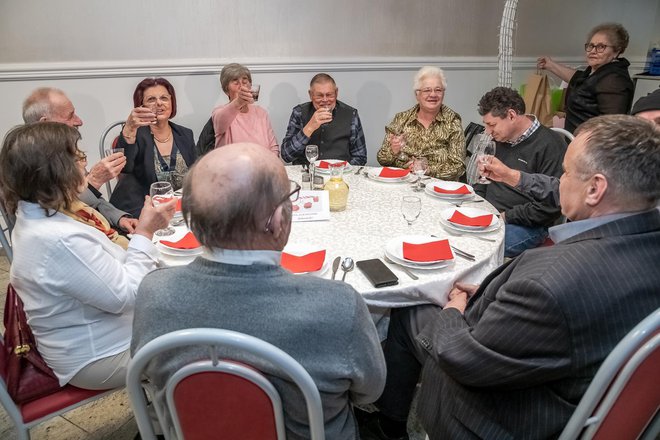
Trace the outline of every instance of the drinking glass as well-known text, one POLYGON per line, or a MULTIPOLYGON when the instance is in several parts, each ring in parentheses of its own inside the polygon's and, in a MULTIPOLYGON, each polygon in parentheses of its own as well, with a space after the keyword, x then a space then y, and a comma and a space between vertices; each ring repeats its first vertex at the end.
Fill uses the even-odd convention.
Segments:
POLYGON ((404 196, 402 200, 401 211, 404 218, 407 222, 410 227, 412 224, 419 216, 421 212, 421 199, 416 196, 404 196))
POLYGON ((124 154, 124 148, 118 147, 119 148, 106 149, 104 150, 105 156, 106 157, 107 157, 115 153, 120 153, 124 154))
MULTIPOLYGON (((171 201, 174 197, 174 194, 171 183, 167 182, 162 182, 158 181, 151 184, 150 189, 150 195, 154 206, 171 201)), ((168 225, 167 228, 156 231, 155 234, 160 237, 167 236, 171 235, 175 233, 175 229, 168 225)))
MULTIPOLYGON (((483 147, 479 153, 477 160, 479 164, 483 166, 484 165, 489 164, 496 151, 496 145, 494 141, 488 141, 483 147)), ((492 182, 485 177, 480 175, 480 177, 477 182, 481 184, 489 184, 492 182)))
POLYGON ((260 89, 260 85, 258 84, 252 84, 250 90, 254 101, 257 102, 259 98, 260 89))
POLYGON ((412 169, 413 173, 418 176, 418 178, 414 186, 413 191, 422 191, 423 188, 421 184, 421 179, 423 175, 427 173, 428 167, 428 161, 424 156, 419 158, 413 158, 412 169))
POLYGON ((401 149, 397 157, 398 159, 402 161, 406 161, 408 159, 408 155, 404 152, 404 149, 406 145, 406 138, 405 133, 401 132, 396 132, 398 133, 393 133, 393 138, 394 138, 398 141, 401 146, 401 149))
POLYGON ((315 176, 315 167, 314 162, 318 159, 319 155, 319 150, 317 145, 307 145, 305 148, 305 155, 310 164, 311 170, 311 175, 312 189, 314 186, 316 174, 315 176))

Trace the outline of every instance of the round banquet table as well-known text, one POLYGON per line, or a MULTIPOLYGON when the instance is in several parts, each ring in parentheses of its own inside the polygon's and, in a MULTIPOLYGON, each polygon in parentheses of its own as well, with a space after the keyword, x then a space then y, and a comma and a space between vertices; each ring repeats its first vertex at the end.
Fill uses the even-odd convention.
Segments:
MULTIPOLYGON (((293 222, 288 245, 304 245, 326 249, 326 261, 329 267, 337 256, 350 257, 355 261, 384 257, 384 245, 394 237, 406 235, 432 235, 449 240, 450 244, 475 256, 477 261, 472 262, 455 255, 454 261, 444 268, 432 270, 409 269, 420 278, 414 281, 398 266, 386 263, 399 279, 398 285, 375 288, 359 269, 348 272, 345 281, 353 286, 363 297, 376 317, 386 309, 428 303, 433 303, 442 306, 446 303, 449 290, 455 281, 459 281, 478 284, 493 270, 503 262, 503 248, 504 229, 501 224, 495 231, 477 235, 496 240, 492 242, 477 239, 476 234, 466 233, 460 236, 449 235, 440 223, 440 211, 455 206, 448 201, 420 192, 413 192, 410 182, 386 183, 369 179, 364 173, 371 168, 366 167, 360 175, 355 174, 357 166, 344 173, 344 180, 350 187, 346 211, 331 212, 329 221, 293 222), (420 217, 409 227, 400 210, 401 200, 404 195, 418 195, 423 203, 420 217)), ((463 202, 462 207, 481 208, 497 215, 495 208, 487 202, 474 203, 481 198, 476 195, 473 201, 463 202)), ((193 258, 181 258, 163 254, 162 258, 165 265, 188 264, 193 258)), ((301 183, 302 166, 286 166, 287 172, 291 180, 301 183)), ((188 231, 184 226, 179 226, 175 235, 167 238, 174 242, 188 231)), ((330 278, 332 270, 328 270, 320 276, 330 278)), ((341 279, 342 272, 340 268, 335 279, 341 279)))

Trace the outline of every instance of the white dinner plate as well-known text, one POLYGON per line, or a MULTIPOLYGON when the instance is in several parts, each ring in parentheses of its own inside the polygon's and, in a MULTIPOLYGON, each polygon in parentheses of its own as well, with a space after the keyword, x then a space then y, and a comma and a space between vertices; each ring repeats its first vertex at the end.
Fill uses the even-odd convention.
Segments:
POLYGON ((449 181, 433 180, 426 183, 425 192, 430 195, 437 198, 455 201, 471 200, 474 196, 474 190, 471 186, 461 182, 449 181), (470 192, 470 194, 444 194, 436 192, 434 188, 437 188, 447 190, 456 190, 462 186, 465 186, 470 192))
POLYGON ((441 211, 440 220, 443 225, 455 230, 463 232, 490 232, 496 230, 500 227, 500 222, 497 216, 488 211, 477 208, 465 207, 456 207, 454 208, 448 208, 441 211), (466 216, 471 217, 475 217, 485 215, 492 215, 491 225, 484 227, 470 226, 460 225, 449 221, 455 211, 459 211, 466 216))
POLYGON ((348 172, 352 170, 352 165, 346 161, 331 159, 321 159, 323 160, 318 160, 314 163, 315 165, 315 171, 320 174, 331 174, 331 168, 320 168, 319 165, 321 161, 326 162, 330 164, 338 163, 342 162, 346 162, 346 165, 344 167, 344 173, 348 172))
MULTIPOLYGON (((368 177, 376 181, 390 183, 396 183, 407 182, 414 179, 414 175, 411 173, 403 177, 382 177, 379 175, 383 168, 378 166, 377 168, 373 168, 368 171, 367 174, 368 177)), ((389 167, 387 168, 398 169, 395 167, 389 167)))
POLYGON ((184 257, 189 257, 203 254, 203 247, 201 246, 197 248, 193 249, 179 249, 170 247, 160 242, 155 245, 161 252, 171 256, 184 257))
MULTIPOLYGON (((289 243, 282 251, 292 255, 299 256, 305 255, 319 251, 324 250, 323 248, 316 246, 304 244, 299 244, 289 243)), ((316 271, 296 273, 296 275, 308 274, 320 277, 322 276, 329 270, 330 264, 329 265, 330 260, 329 255, 327 249, 326 250, 325 259, 322 266, 320 270, 316 271)))
POLYGON ((385 250, 385 254, 395 262, 415 269, 436 269, 445 267, 451 263, 454 259, 444 260, 440 260, 428 262, 419 262, 406 259, 403 256, 403 242, 418 244, 442 240, 437 238, 426 235, 408 235, 396 237, 386 243, 385 250))

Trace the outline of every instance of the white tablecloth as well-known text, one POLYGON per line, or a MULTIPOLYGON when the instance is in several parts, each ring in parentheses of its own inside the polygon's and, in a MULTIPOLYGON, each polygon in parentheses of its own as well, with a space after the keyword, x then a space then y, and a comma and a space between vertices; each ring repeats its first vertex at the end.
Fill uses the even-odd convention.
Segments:
MULTIPOLYGON (((443 306, 446 302, 448 292, 455 281, 477 283, 503 262, 503 227, 482 236, 495 239, 495 243, 482 241, 469 234, 458 237, 449 235, 440 224, 440 211, 453 205, 422 192, 413 192, 409 183, 382 183, 354 174, 355 168, 343 177, 350 187, 347 209, 342 212, 332 212, 329 221, 293 223, 289 244, 311 244, 327 250, 327 257, 331 262, 336 256, 351 257, 355 261, 383 257, 385 243, 397 236, 431 234, 448 239, 453 246, 475 255, 476 261, 472 262, 456 256, 454 263, 445 268, 434 270, 412 270, 420 279, 414 281, 398 267, 387 264, 400 280, 398 285, 375 289, 358 268, 347 274, 346 281, 362 294, 371 309, 409 306, 431 302, 443 306), (400 211, 401 200, 404 195, 418 195, 422 201, 422 212, 416 222, 409 228, 400 211)), ((287 171, 291 179, 301 183, 301 166, 288 166, 287 171)), ((168 265, 185 264, 192 260, 163 255, 163 262, 168 265)), ((466 202, 462 206, 480 208, 496 213, 495 208, 487 202, 476 203, 466 202)), ((175 242, 187 232, 184 227, 178 227, 176 235, 167 238, 175 242)), ((329 278, 331 274, 329 270, 324 276, 329 278)), ((341 278, 341 268, 336 277, 341 278)))

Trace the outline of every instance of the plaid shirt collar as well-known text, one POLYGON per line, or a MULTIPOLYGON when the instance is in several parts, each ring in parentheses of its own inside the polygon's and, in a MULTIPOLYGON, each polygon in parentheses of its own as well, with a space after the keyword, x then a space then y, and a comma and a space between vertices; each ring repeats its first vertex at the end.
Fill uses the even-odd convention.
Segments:
POLYGON ((526 116, 532 119, 532 123, 530 127, 522 133, 522 135, 515 139, 509 142, 512 147, 524 141, 532 135, 540 126, 539 122, 535 115, 528 114, 524 116, 526 116))

